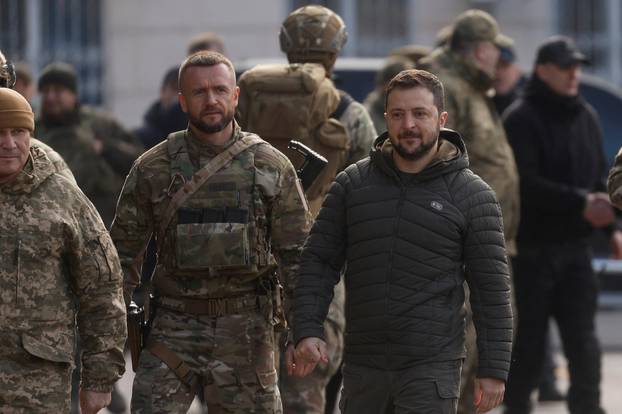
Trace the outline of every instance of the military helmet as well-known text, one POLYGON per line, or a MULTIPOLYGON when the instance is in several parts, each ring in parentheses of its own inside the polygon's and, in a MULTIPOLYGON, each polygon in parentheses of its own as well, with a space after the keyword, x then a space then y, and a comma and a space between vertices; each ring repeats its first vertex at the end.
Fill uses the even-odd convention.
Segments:
POLYGON ((341 17, 331 10, 325 7, 317 5, 308 5, 300 8, 289 14, 283 23, 280 30, 279 37, 281 50, 287 54, 302 55, 324 53, 338 54, 347 40, 346 26, 341 17))
POLYGON ((4 87, 11 88, 14 86, 16 79, 15 71, 14 67, 12 63, 7 61, 0 50, 0 87, 4 87))

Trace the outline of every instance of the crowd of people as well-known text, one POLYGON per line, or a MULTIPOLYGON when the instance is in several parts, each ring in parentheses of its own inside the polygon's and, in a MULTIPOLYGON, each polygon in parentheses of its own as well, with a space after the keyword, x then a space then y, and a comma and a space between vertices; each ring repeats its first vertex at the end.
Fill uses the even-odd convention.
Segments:
POLYGON ((0 53, 0 287, 0 411, 5 412, 124 412, 127 408, 115 384, 125 371, 124 348, 130 347, 135 373, 130 405, 132 413, 184 413, 198 396, 208 413, 332 413, 337 400, 342 413, 485 413, 503 404, 505 414, 532 413, 536 388, 541 400, 565 400, 570 414, 605 414, 600 402, 601 351, 594 327, 599 284, 591 266, 590 236, 598 229, 608 236, 613 257, 622 258, 622 236, 613 206, 622 207, 622 150, 611 172, 604 155, 598 115, 579 93, 581 67, 590 62, 569 37, 553 36, 538 45, 530 74, 519 69, 513 40, 502 34, 494 17, 480 10, 467 10, 441 31, 434 49, 411 44, 391 51, 367 99, 361 104, 332 82, 333 69, 347 38, 347 27, 338 13, 314 4, 292 11, 284 20, 277 40, 289 63, 253 67, 238 79, 220 36, 205 32, 190 41, 185 60, 165 72, 158 99, 148 107, 141 126, 130 132, 109 115, 79 103, 79 76, 70 64, 52 61, 35 80, 25 64, 14 65, 0 53), (570 374, 567 393, 558 390, 548 330, 551 319, 556 322, 570 374), (31 108, 35 84, 41 100, 37 116, 31 108), (325 164, 321 171, 310 171, 312 162, 325 164), (301 143, 296 151, 290 147, 293 138, 301 143))

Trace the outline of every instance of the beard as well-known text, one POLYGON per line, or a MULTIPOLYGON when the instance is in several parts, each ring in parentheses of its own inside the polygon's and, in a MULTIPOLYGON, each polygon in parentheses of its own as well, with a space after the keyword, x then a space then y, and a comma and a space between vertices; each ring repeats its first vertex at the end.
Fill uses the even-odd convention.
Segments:
POLYGON ((397 142, 393 145, 396 152, 403 158, 412 161, 419 160, 427 154, 437 145, 440 127, 437 127, 434 133, 434 138, 427 142, 423 141, 423 134, 410 131, 405 131, 399 134, 397 142), (409 150, 400 143, 401 138, 417 138, 422 139, 422 144, 413 150, 409 150))
POLYGON ((208 123, 204 121, 199 117, 191 116, 193 115, 188 114, 190 124, 200 131, 209 134, 216 133, 221 131, 227 127, 232 121, 234 117, 234 110, 228 111, 222 113, 222 118, 220 121, 212 123, 208 123))

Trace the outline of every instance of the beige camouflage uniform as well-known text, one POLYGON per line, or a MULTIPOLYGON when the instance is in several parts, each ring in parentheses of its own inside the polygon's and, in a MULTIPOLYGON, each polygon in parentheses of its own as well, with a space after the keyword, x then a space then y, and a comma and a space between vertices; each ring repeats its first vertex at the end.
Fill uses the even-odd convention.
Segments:
POLYGON ((76 328, 80 335, 82 346, 82 388, 99 392, 110 392, 114 383, 124 372, 123 348, 126 336, 126 324, 122 293, 121 268, 115 249, 97 212, 76 185, 57 172, 57 167, 36 144, 30 148, 30 157, 23 171, 14 179, 0 185, 0 249, 3 259, 0 266, 0 413, 68 413, 70 404, 70 376, 73 365, 76 328))
POLYGON ((622 148, 621 148, 615 158, 614 164, 610 171, 607 184, 609 194, 611 203, 619 209, 622 209, 622 148))
MULTIPOLYGON (((284 414, 323 414, 325 409, 325 390, 328 383, 340 367, 343 353, 345 324, 345 288, 343 278, 335 287, 333 297, 324 326, 329 360, 328 364, 319 366, 310 374, 304 378, 289 376, 285 367, 283 354, 281 358, 279 385, 283 401, 284 414)), ((373 142, 376 137, 376 130, 367 111, 361 103, 353 101, 348 106, 339 119, 346 129, 350 143, 347 159, 342 169, 369 155, 373 142)))
MULTIPOLYGON (((446 127, 458 131, 464 139, 467 149, 470 169, 487 182, 496 193, 502 212, 507 254, 511 257, 516 254, 516 244, 515 240, 518 228, 520 211, 519 178, 513 152, 508 142, 502 122, 489 95, 493 83, 489 76, 461 57, 447 48, 435 50, 431 55, 421 61, 422 68, 436 74, 444 85, 446 101, 445 109, 448 113, 446 127)), ((468 307, 466 337, 467 357, 463 365, 459 406, 458 412, 462 414, 475 413, 475 407, 473 403, 473 381, 477 367, 477 356, 476 335, 468 298, 465 302, 468 307)))
MULTIPOLYGON (((287 289, 297 271, 300 251, 310 224, 306 203, 293 167, 285 156, 265 142, 245 150, 204 184, 181 207, 171 221, 158 244, 158 261, 154 283, 158 306, 146 349, 142 353, 133 389, 132 413, 161 413, 186 412, 197 390, 191 386, 198 382, 203 389, 211 411, 238 413, 282 413, 274 357, 277 350, 274 336, 272 303, 268 291, 278 259, 280 279, 287 289), (161 344, 177 356, 190 371, 181 379, 151 352, 154 344, 161 344)), ((139 282, 142 254, 152 233, 157 233, 171 194, 177 191, 183 179, 170 171, 181 165, 183 176, 189 177, 227 147, 247 134, 235 126, 232 138, 222 148, 201 142, 188 130, 182 141, 167 140, 147 152, 136 161, 123 187, 111 233, 119 252, 125 275, 126 301, 139 282), (176 147, 170 141, 183 144, 176 147)))
POLYGON ((62 156, 73 173, 79 186, 96 207, 105 224, 109 227, 113 219, 117 199, 123 185, 123 181, 133 162, 142 152, 142 146, 136 138, 121 127, 115 120, 88 107, 81 106, 73 112, 68 114, 62 122, 51 122, 41 118, 37 120, 35 128, 36 134, 39 139, 50 146, 62 156), (97 153, 95 149, 96 141, 100 141, 102 145, 102 153, 97 153))

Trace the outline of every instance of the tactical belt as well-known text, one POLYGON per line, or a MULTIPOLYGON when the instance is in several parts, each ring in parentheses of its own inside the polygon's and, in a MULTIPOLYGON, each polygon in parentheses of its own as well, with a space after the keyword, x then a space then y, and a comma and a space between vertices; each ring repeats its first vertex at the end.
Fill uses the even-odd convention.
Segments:
POLYGON ((249 313, 260 309, 269 303, 269 297, 254 293, 248 295, 232 297, 201 299, 175 299, 167 297, 161 297, 157 299, 157 305, 165 309, 184 313, 188 313, 196 315, 203 315, 213 317, 219 317, 229 315, 249 313))

